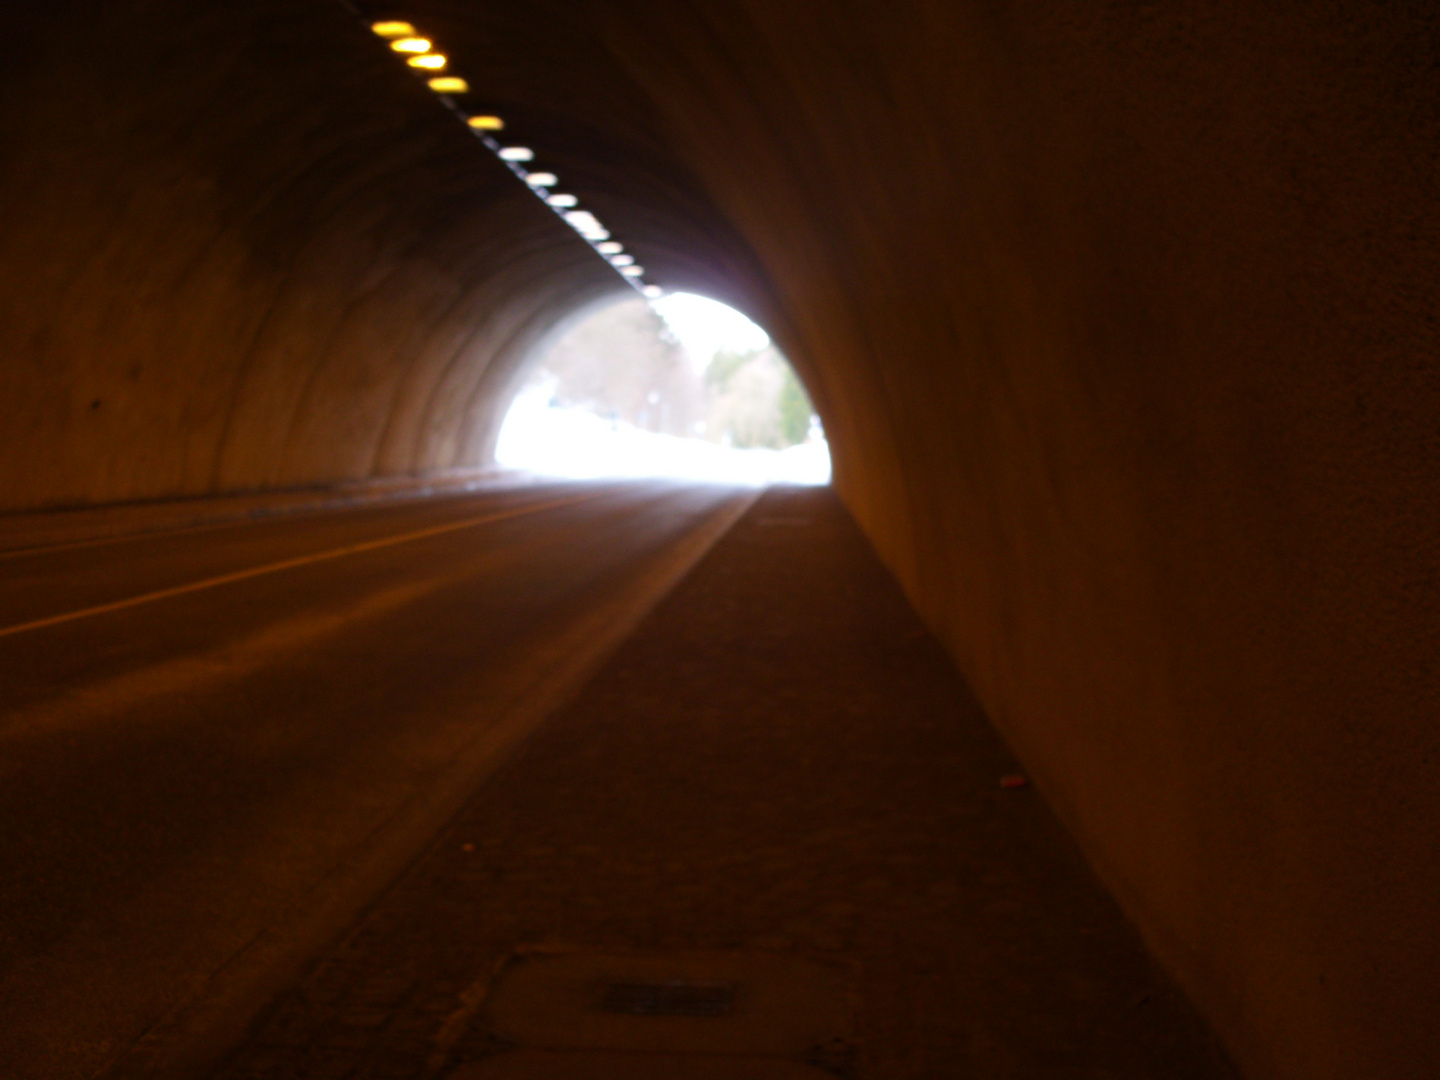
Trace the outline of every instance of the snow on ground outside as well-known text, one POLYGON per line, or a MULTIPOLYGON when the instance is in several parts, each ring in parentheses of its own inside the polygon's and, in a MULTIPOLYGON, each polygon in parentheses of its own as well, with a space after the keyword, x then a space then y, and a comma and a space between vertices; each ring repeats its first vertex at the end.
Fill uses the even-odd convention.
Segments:
POLYGON ((739 449, 701 440, 652 433, 602 418, 580 408, 550 408, 551 389, 543 384, 530 387, 517 396, 504 420, 496 451, 498 464, 547 476, 576 479, 660 477, 756 486, 777 483, 824 485, 830 481, 830 462, 827 443, 821 437, 784 450, 739 449))

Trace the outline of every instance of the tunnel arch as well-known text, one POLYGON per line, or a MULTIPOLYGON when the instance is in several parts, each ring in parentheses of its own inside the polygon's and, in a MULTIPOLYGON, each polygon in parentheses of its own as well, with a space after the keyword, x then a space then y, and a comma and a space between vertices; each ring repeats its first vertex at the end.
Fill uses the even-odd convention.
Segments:
MULTIPOLYGON (((1407 1070, 1436 1047, 1425 1007, 1440 941, 1428 909, 1438 878, 1435 706, 1438 337, 1431 288, 1440 259, 1433 154, 1440 128, 1432 11, 1422 3, 1256 9, 1035 0, 822 4, 818 1, 414 0, 405 11, 443 41, 483 102, 532 143, 667 288, 713 295, 765 324, 805 380, 836 452, 836 489, 1141 931, 1253 1076, 1332 1077, 1407 1070)), ((0 182, 16 212, 0 218, 0 504, 6 511, 306 485, 443 470, 483 462, 518 367, 562 318, 626 286, 474 139, 344 6, 331 1, 53 3, 17 10, 0 59, 0 182)))

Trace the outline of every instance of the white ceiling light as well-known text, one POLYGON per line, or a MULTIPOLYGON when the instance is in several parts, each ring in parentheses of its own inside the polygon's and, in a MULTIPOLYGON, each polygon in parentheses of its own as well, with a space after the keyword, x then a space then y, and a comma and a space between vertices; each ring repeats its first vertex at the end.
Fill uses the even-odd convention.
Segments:
MULTIPOLYGON (((579 198, 569 193, 552 193, 546 190, 558 184, 558 176, 548 171, 527 172, 516 168, 517 173, 551 206, 562 211, 567 222, 599 251, 622 274, 637 284, 644 271, 611 235, 591 212, 576 209, 579 198)), ((409 66, 437 76, 427 80, 429 86, 435 93, 460 95, 470 92, 466 80, 457 76, 438 74, 445 71, 448 61, 447 56, 433 51, 433 42, 419 34, 413 24, 399 20, 383 20, 370 24, 371 31, 386 41, 394 51, 404 55, 409 66)), ((510 146, 497 149, 498 156, 507 163, 531 162, 536 154, 526 146, 510 146)), ((463 117, 468 125, 477 132, 502 130, 505 126, 501 118, 491 115, 463 117)), ((660 287, 647 285, 640 289, 645 296, 652 299, 663 295, 660 287)), ((486 138, 487 145, 494 149, 495 143, 486 138)))
POLYGON ((567 222, 591 242, 609 239, 609 233, 590 212, 581 210, 568 211, 564 216, 567 222))

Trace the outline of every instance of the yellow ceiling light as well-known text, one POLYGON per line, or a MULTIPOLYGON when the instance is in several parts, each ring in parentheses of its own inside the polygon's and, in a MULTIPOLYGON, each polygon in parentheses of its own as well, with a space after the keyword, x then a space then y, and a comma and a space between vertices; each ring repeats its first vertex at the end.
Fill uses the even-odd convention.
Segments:
POLYGON ((618 254, 623 251, 623 245, 617 241, 606 241, 598 244, 598 250, 603 254, 607 255, 618 254))
POLYGON ((534 187, 551 187, 558 183, 558 179, 555 174, 548 172, 532 172, 527 174, 526 179, 529 184, 534 187))
POLYGON ((405 54, 422 54, 427 53, 431 50, 433 43, 427 38, 416 36, 406 36, 391 41, 390 46, 394 51, 405 54))
POLYGON ((429 53, 422 55, 410 56, 407 61, 410 66, 421 69, 434 71, 443 70, 447 63, 447 59, 443 54, 433 53, 429 53))
POLYGON ((415 36, 417 32, 414 26, 408 22, 388 20, 375 22, 371 26, 372 31, 380 37, 390 39, 415 36))
POLYGON ((452 76, 443 76, 430 79, 428 85, 432 91, 445 94, 464 94, 469 92, 468 83, 463 78, 452 76))
POLYGON ((468 117, 467 122, 472 129, 484 131, 498 131, 503 129, 505 125, 502 119, 496 116, 486 115, 468 117))

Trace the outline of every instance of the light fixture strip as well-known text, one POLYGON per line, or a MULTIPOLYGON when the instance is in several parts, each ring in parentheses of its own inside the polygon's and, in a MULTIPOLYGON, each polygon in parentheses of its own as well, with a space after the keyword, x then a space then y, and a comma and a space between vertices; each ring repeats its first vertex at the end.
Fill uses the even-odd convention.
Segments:
MULTIPOLYGON (((624 282, 647 299, 654 300, 664 294, 658 286, 646 284, 633 265, 615 265, 605 253, 616 243, 593 215, 585 211, 577 211, 596 226, 586 232, 574 224, 569 215, 577 213, 576 206, 551 202, 554 183, 542 184, 531 180, 531 172, 524 165, 533 158, 533 154, 523 160, 516 160, 506 154, 507 149, 519 149, 505 146, 486 131, 470 128, 467 121, 467 129, 524 183, 529 190, 569 227, 584 239, 624 282)), ((541 173, 547 180, 554 180, 553 174, 541 173)), ((462 120, 468 119, 461 113, 462 120)))
POLYGON ((542 202, 590 245, 597 255, 629 285, 647 299, 656 299, 663 295, 662 288, 643 282, 643 271, 630 256, 615 257, 622 248, 589 212, 575 210, 575 204, 564 197, 557 199, 551 189, 558 184, 558 179, 548 171, 532 174, 524 165, 534 154, 517 161, 503 152, 507 149, 489 133, 504 128, 504 123, 497 117, 483 117, 494 123, 472 124, 472 119, 450 95, 467 93, 469 88, 464 78, 450 74, 438 75, 448 69, 448 57, 435 51, 433 41, 411 22, 388 17, 379 21, 369 18, 350 0, 336 0, 374 35, 384 41, 396 55, 402 56, 413 73, 425 79, 439 101, 542 202), (589 228, 582 230, 569 215, 578 213, 589 228))

